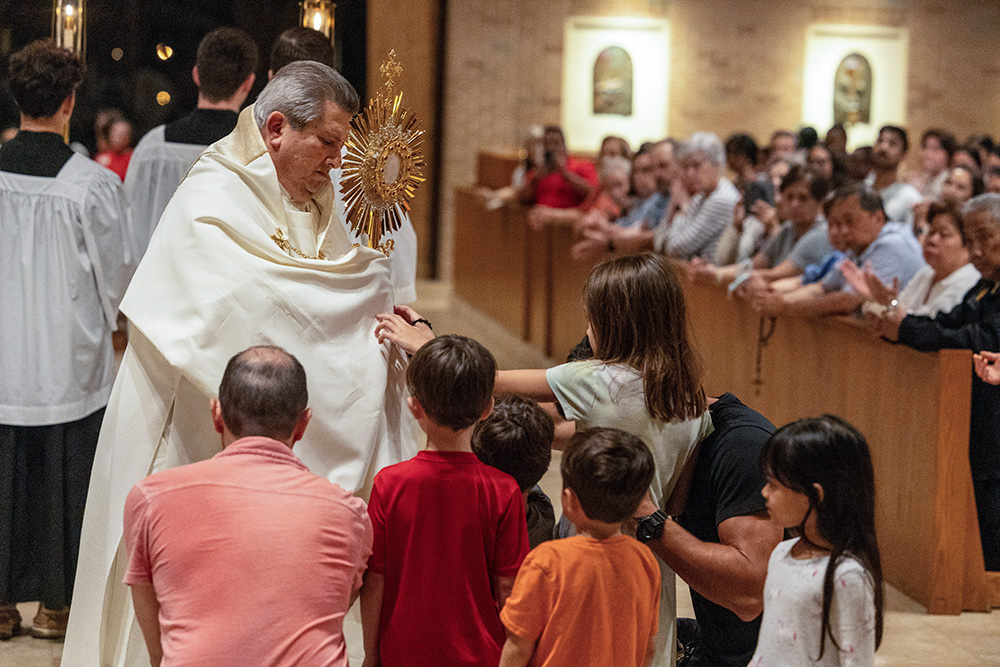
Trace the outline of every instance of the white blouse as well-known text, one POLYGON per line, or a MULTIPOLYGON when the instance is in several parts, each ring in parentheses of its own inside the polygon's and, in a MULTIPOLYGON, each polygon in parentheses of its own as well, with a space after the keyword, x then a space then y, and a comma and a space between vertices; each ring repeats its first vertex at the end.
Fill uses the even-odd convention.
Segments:
POLYGON ((0 296, 0 424, 27 426, 50 425, 78 420, 105 406, 110 395, 114 357, 110 334, 116 325, 118 306, 136 266, 136 254, 129 230, 129 210, 121 183, 114 173, 79 155, 71 156, 55 178, 0 172, 0 296))
POLYGON ((898 299, 899 306, 909 314, 933 317, 939 313, 947 313, 960 303, 965 295, 980 279, 980 273, 968 262, 935 284, 932 284, 934 277, 934 269, 927 265, 921 268, 911 279, 900 293, 898 299))

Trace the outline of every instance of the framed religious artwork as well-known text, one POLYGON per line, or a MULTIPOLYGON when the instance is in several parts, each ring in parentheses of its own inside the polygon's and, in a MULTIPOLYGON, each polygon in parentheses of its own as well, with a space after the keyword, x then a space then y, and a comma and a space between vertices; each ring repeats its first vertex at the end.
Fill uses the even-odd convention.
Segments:
POLYGON ((905 125, 907 106, 908 34, 905 28, 876 26, 836 25, 815 24, 807 28, 805 61, 803 72, 802 124, 815 127, 821 138, 834 123, 843 123, 847 132, 849 151, 857 146, 874 144, 879 127, 888 124, 905 125))
POLYGON ((569 150, 576 152, 596 152, 603 137, 610 135, 621 136, 633 145, 666 137, 667 131, 669 72, 669 21, 657 19, 601 17, 569 17, 565 23, 561 112, 561 122, 569 150))

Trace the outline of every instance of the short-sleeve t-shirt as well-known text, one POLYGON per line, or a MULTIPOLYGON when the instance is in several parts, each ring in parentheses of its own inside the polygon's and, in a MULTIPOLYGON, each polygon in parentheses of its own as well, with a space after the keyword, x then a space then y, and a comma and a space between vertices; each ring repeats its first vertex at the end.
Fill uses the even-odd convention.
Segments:
MULTIPOLYGON (((572 362, 551 368, 546 373, 547 381, 568 420, 576 421, 578 430, 594 427, 618 428, 641 438, 651 450, 657 469, 650 489, 653 501, 662 508, 673 490, 680 475, 696 444, 713 430, 709 410, 693 419, 664 421, 652 417, 646 408, 642 377, 638 371, 624 364, 611 364, 598 360, 572 362)), ((672 664, 676 618, 675 575, 662 560, 656 559, 661 569, 660 621, 654 665, 672 664)))
MULTIPOLYGON (((885 224, 877 237, 857 258, 852 251, 845 254, 860 267, 870 262, 873 273, 884 283, 891 285, 894 279, 898 279, 901 288, 905 286, 921 267, 925 264, 920 245, 910 229, 902 224, 889 222, 885 224)), ((847 282, 839 268, 834 267, 822 280, 822 286, 826 292, 841 291, 853 291, 847 282)))
MULTIPOLYGON (((540 179, 536 185, 535 198, 535 203, 539 205, 563 209, 573 208, 582 205, 587 195, 581 194, 561 173, 550 173, 540 179)), ((566 170, 581 177, 590 183, 593 189, 598 188, 598 177, 595 165, 587 160, 579 160, 568 156, 566 164, 566 170)), ((533 173, 529 172, 527 178, 531 178, 533 173)))
MULTIPOLYGON (((740 402, 733 394, 726 393, 709 407, 715 431, 701 443, 684 512, 678 519, 679 524, 705 543, 719 543, 718 526, 728 519, 757 513, 766 509, 766 502, 760 493, 766 481, 759 459, 763 444, 776 429, 765 417, 740 402)), ((745 622, 731 611, 706 599, 692 588, 690 592, 695 613, 703 639, 702 644, 707 664, 719 667, 744 667, 751 658, 756 644, 760 625, 760 618, 745 622)))
POLYGON ((534 653, 528 664, 532 667, 577 667, 581 664, 642 667, 650 642, 657 631, 660 590, 660 571, 652 552, 631 537, 619 536, 604 540, 578 535, 544 543, 528 554, 517 577, 513 592, 501 612, 501 619, 508 630, 519 637, 537 641, 534 653))
POLYGON ((793 223, 789 221, 783 223, 777 235, 766 244, 762 251, 767 259, 769 268, 773 268, 787 259, 800 269, 804 269, 808 265, 820 262, 832 249, 829 242, 826 220, 818 219, 801 237, 797 237, 793 223))
POLYGON ((443 452, 423 450, 412 459, 383 469, 375 478, 368 509, 374 529, 373 552, 368 564, 369 571, 385 577, 379 637, 379 653, 383 667, 403 665, 407 667, 450 665, 498 665, 505 636, 496 602, 495 582, 498 577, 515 577, 529 547, 523 498, 514 478, 481 462, 472 452, 443 452))
POLYGON ((708 410, 695 419, 664 421, 654 418, 646 408, 642 376, 638 371, 624 364, 610 364, 595 359, 564 364, 548 369, 546 373, 547 381, 563 410, 567 420, 576 421, 578 430, 594 427, 617 428, 640 437, 651 449, 656 465, 656 473, 651 488, 654 502, 660 505, 668 498, 695 445, 713 430, 708 410))

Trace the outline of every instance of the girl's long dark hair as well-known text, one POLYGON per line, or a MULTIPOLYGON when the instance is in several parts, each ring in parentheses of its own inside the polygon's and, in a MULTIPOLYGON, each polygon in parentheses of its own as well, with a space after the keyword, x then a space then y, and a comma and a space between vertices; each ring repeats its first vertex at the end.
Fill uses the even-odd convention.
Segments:
POLYGON ((658 254, 647 254, 619 257, 599 264, 590 272, 584 291, 586 312, 595 338, 595 358, 610 363, 622 363, 637 369, 642 376, 646 407, 653 417, 665 421, 696 418, 706 411, 706 400, 702 384, 701 362, 689 339, 686 312, 681 282, 673 268, 658 254))
POLYGON ((767 474, 787 488, 806 495, 810 501, 810 511, 815 512, 819 534, 832 545, 823 585, 821 641, 818 660, 822 658, 828 634, 835 647, 841 648, 830 629, 830 612, 834 588, 834 575, 840 561, 847 557, 853 558, 862 565, 870 577, 874 588, 876 649, 881 644, 883 625, 883 579, 879 549, 876 541, 874 507, 875 490, 872 460, 866 440, 852 425, 835 416, 825 415, 819 418, 798 420, 783 427, 771 436, 762 449, 761 461, 767 474), (814 484, 819 484, 823 490, 822 501, 814 484))

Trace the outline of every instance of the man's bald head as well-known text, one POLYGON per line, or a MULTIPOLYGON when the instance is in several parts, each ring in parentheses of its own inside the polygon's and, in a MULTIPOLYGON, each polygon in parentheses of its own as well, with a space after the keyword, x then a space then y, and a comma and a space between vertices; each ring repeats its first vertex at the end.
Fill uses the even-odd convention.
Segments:
POLYGON ((278 346, 255 346, 241 352, 230 359, 223 376, 219 391, 222 421, 235 437, 262 436, 284 441, 291 437, 303 413, 307 410, 308 396, 305 371, 297 359, 278 346))

